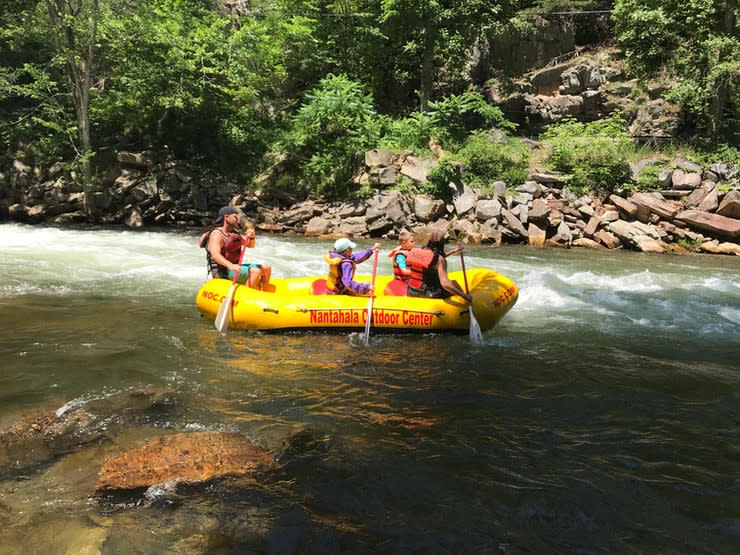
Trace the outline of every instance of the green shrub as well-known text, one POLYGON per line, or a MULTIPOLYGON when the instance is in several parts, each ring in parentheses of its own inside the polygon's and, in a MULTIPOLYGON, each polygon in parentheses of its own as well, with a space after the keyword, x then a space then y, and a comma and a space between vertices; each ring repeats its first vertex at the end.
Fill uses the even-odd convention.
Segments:
POLYGON ((469 91, 459 95, 450 95, 436 102, 430 102, 427 114, 431 121, 431 126, 436 139, 446 148, 454 148, 464 142, 472 130, 482 127, 486 128, 497 127, 513 131, 516 125, 504 119, 503 113, 500 109, 489 104, 482 95, 469 91))
POLYGON ((689 251, 699 251, 702 244, 702 239, 696 239, 692 240, 684 238, 680 238, 677 242, 678 245, 685 249, 689 251))
POLYGON ((740 149, 734 146, 730 146, 726 144, 720 144, 712 158, 714 158, 708 162, 712 163, 717 162, 723 162, 733 164, 740 168, 740 149))
POLYGON ((398 174, 396 179, 396 183, 395 188, 401 192, 414 193, 418 191, 418 189, 415 183, 412 179, 407 176, 403 174, 398 174))
POLYGON ((630 171, 628 160, 634 148, 631 139, 626 133, 624 121, 617 112, 607 119, 586 124, 577 122, 572 118, 567 118, 549 128, 543 135, 543 139, 549 150, 547 161, 550 168, 568 175, 570 179, 569 186, 577 193, 594 190, 604 190, 611 191, 629 181, 630 171))
POLYGON ((435 133, 430 116, 424 112, 414 112, 405 118, 395 119, 388 116, 379 116, 378 121, 380 137, 378 147, 396 151, 410 150, 417 153, 428 151, 429 138, 435 133))
POLYGON ((298 189, 319 195, 338 196, 353 193, 349 189, 352 175, 363 152, 377 144, 378 128, 371 96, 363 93, 360 85, 343 76, 336 76, 329 74, 313 90, 306 94, 305 101, 292 120, 292 127, 279 143, 278 149, 286 154, 294 167, 298 168, 298 189))
POLYGON ((527 178, 530 151, 521 140, 509 138, 500 143, 495 143, 487 132, 479 132, 472 133, 458 154, 459 158, 463 165, 463 170, 466 181, 472 185, 485 186, 495 181, 504 181, 508 184, 522 184, 527 178))
POLYGON ((494 127, 511 131, 517 126, 505 119, 500 109, 489 104, 482 95, 469 91, 459 95, 451 95, 438 101, 429 103, 429 110, 425 112, 414 112, 402 119, 381 118, 381 146, 396 150, 412 150, 418 153, 428 150, 429 139, 434 137, 445 150, 457 150, 465 141, 471 131, 482 127, 488 129, 494 127))
POLYGON ((648 165, 642 169, 638 178, 637 181, 632 188, 638 191, 643 191, 657 187, 658 181, 658 175, 661 171, 661 167, 657 165, 648 165))
POLYGON ((452 190, 448 184, 459 177, 459 166, 452 160, 447 158, 440 161, 439 165, 428 173, 428 183, 419 185, 418 188, 420 192, 449 202, 452 198, 452 190))

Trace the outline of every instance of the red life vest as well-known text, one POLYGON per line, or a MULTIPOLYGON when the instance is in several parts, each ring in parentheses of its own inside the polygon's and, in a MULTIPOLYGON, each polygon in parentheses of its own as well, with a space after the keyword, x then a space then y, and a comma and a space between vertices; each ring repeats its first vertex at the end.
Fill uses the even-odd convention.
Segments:
POLYGON ((200 247, 206 249, 207 262, 209 273, 214 276, 225 277, 227 273, 226 269, 214 261, 208 248, 208 244, 212 233, 217 231, 224 236, 225 242, 223 247, 220 252, 226 259, 235 264, 239 262, 242 244, 242 239, 240 235, 235 233, 226 234, 217 227, 203 235, 200 242, 200 247))
MULTIPOLYGON (((403 255, 407 258, 410 251, 399 246, 393 249, 388 255, 392 260, 394 278, 401 280, 408 283, 409 278, 408 274, 404 273, 403 269, 398 265, 397 260, 398 255, 403 255)), ((407 262, 407 269, 408 267, 408 260, 407 262)))
POLYGON ((406 256, 406 263, 411 272, 408 283, 411 288, 418 289, 425 289, 424 285, 430 285, 429 281, 434 282, 430 268, 434 268, 434 273, 436 276, 436 265, 439 255, 431 249, 415 247, 409 251, 406 256))
POLYGON ((239 262, 241 252, 243 244, 242 237, 238 234, 234 233, 230 233, 226 240, 222 253, 226 259, 235 264, 239 262))

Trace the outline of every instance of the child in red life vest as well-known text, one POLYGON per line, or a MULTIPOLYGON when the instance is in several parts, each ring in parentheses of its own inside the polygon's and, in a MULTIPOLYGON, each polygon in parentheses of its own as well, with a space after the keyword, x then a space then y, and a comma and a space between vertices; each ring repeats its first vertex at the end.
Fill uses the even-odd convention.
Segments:
POLYGON ((407 265, 407 255, 415 245, 414 237, 410 232, 404 229, 399 234, 399 246, 393 249, 387 256, 392 259, 394 279, 400 280, 407 283, 411 274, 411 270, 407 265))

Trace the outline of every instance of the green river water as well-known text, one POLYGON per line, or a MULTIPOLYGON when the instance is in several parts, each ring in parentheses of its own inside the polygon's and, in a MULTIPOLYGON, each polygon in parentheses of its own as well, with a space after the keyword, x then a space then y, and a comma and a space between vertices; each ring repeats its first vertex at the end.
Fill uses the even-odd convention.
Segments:
MULTIPOLYGON (((735 553, 740 543, 740 257, 644 254, 628 252, 467 247, 466 266, 490 268, 512 278, 521 290, 517 304, 498 326, 484 334, 484 345, 471 345, 466 335, 373 335, 367 348, 359 334, 229 332, 224 338, 196 310, 194 297, 206 274, 197 231, 70 229, 4 224, 0 226, 0 433, 30 411, 84 409, 92 433, 51 449, 35 443, 0 469, 0 553, 647 553, 735 553), (255 479, 231 477, 110 498, 93 496, 93 487, 105 458, 167 434, 206 430, 235 432, 279 456, 277 470, 255 479), (161 402, 138 406, 142 392, 153 392, 161 402)), ((274 275, 285 277, 326 272, 323 256, 332 242, 259 235, 254 260, 272 264, 274 275)), ((390 260, 381 255, 380 273, 390 273, 390 260)))

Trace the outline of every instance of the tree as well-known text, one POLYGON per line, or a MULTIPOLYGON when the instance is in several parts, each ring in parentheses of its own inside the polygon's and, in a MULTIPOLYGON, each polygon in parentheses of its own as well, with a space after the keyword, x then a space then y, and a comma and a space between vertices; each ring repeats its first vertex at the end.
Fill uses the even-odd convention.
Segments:
POLYGON ((54 55, 54 49, 50 44, 45 6, 37 1, 11 0, 0 8, 0 110, 0 146, 5 154, 15 155, 19 146, 34 144, 34 153, 43 158, 47 153, 67 148, 72 144, 69 139, 70 134, 76 135, 75 128, 69 129, 67 113, 72 107, 63 91, 65 76, 50 61, 54 55))
POLYGON ((740 130, 740 44, 738 37, 735 0, 616 0, 613 15, 618 42, 635 73, 648 78, 664 75, 670 87, 668 98, 682 105, 687 123, 698 126, 712 137, 728 139, 737 143, 740 130))
POLYGON ((77 122, 78 154, 81 165, 86 214, 93 219, 97 218, 93 194, 91 159, 93 155, 90 127, 90 91, 93 85, 93 65, 95 61, 96 51, 97 28, 100 15, 99 0, 44 0, 48 10, 49 19, 58 55, 63 59, 77 122))
POLYGON ((282 51, 288 34, 283 22, 268 12, 242 15, 236 22, 231 18, 197 3, 174 0, 142 0, 126 16, 106 18, 100 32, 106 54, 104 62, 107 76, 105 91, 96 97, 95 114, 102 131, 109 135, 123 135, 127 142, 146 148, 166 149, 180 156, 202 156, 219 164, 259 157, 270 138, 270 128, 283 110, 282 88, 286 73, 282 51))
POLYGON ((433 96, 435 84, 439 79, 443 70, 445 81, 456 81, 464 71, 467 56, 477 40, 500 20, 507 17, 513 8, 513 1, 503 0, 494 1, 474 0, 459 2, 452 0, 382 0, 381 30, 395 46, 396 77, 402 81, 413 80, 418 84, 417 92, 420 108, 424 112, 433 96))

